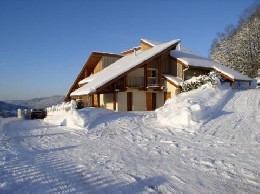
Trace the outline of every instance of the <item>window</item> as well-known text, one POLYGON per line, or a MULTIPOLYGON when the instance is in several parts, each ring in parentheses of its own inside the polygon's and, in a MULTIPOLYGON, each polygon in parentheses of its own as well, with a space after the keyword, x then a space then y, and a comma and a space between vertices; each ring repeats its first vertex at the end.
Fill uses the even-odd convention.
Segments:
POLYGON ((149 86, 154 86, 158 85, 157 79, 158 77, 158 70, 154 68, 148 68, 147 71, 148 85, 149 86))

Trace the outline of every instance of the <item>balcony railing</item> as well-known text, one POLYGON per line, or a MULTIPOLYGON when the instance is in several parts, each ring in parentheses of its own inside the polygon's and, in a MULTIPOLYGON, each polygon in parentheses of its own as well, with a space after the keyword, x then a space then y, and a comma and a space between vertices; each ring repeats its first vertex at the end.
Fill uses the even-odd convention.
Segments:
POLYGON ((147 86, 158 86, 158 81, 157 77, 148 77, 147 80, 147 86))
MULTIPOLYGON (((127 77, 127 86, 130 87, 144 87, 144 77, 127 77)), ((156 77, 148 77, 147 80, 147 86, 150 87, 158 87, 156 86, 160 87, 161 85, 159 85, 158 80, 158 78, 156 77)), ((162 83, 162 86, 164 82, 162 80, 161 84, 162 83)))

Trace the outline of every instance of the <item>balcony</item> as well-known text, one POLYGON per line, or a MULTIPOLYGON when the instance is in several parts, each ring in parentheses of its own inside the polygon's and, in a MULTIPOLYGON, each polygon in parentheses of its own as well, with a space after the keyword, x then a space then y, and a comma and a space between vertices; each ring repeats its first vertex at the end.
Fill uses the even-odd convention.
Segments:
POLYGON ((147 80, 147 84, 148 88, 150 86, 160 86, 158 85, 158 81, 157 77, 148 77, 147 80))
MULTIPOLYGON (((143 87, 145 86, 144 77, 127 77, 127 87, 143 87)), ((163 86, 163 80, 161 81, 162 85, 159 85, 158 80, 158 78, 156 77, 148 77, 147 80, 147 87, 159 87, 163 86)))

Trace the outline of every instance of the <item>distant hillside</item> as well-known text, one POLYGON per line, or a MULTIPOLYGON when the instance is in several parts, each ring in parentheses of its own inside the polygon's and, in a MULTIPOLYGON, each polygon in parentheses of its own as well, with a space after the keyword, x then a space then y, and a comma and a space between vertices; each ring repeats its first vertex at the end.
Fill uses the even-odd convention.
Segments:
POLYGON ((0 101, 0 117, 12 117, 17 115, 17 109, 27 109, 40 108, 44 108, 61 103, 63 102, 64 98, 64 96, 51 96, 53 97, 37 98, 36 98, 28 100, 22 100, 4 101, 6 102, 0 101))
POLYGON ((63 102, 64 98, 64 96, 51 96, 53 97, 36 98, 28 100, 22 100, 6 101, 8 103, 16 105, 24 106, 30 108, 30 109, 35 108, 44 108, 61 103, 63 102))
POLYGON ((17 115, 17 109, 24 109, 28 108, 26 106, 16 105, 0 101, 0 117, 13 117, 17 115))

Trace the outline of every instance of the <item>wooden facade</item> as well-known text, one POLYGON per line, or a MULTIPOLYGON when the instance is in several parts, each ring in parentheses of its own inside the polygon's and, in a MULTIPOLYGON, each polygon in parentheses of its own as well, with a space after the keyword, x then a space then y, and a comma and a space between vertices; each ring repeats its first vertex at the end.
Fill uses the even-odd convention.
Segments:
POLYGON ((74 82, 71 87, 64 100, 65 101, 69 101, 72 99, 70 95, 71 93, 80 87, 80 86, 78 83, 82 80, 88 77, 92 74, 96 73, 100 71, 107 66, 113 63, 117 60, 124 56, 121 55, 108 53, 96 52, 92 52, 87 61, 84 65, 74 82))
MULTIPOLYGON (((166 100, 180 93, 180 86, 172 81, 165 78, 164 74, 171 75, 180 79, 185 80, 195 76, 208 74, 213 69, 188 66, 177 59, 170 56, 170 51, 176 48, 177 44, 175 44, 156 54, 130 69, 96 89, 95 93, 81 96, 74 96, 71 98, 75 99, 79 98, 83 100, 85 106, 101 107, 118 111, 151 111, 162 106, 166 100)), ((143 51, 153 48, 154 45, 146 41, 141 40, 140 46, 122 52, 122 55, 94 52, 92 53, 79 74, 67 95, 65 100, 71 100, 70 94, 75 90, 80 87, 78 83, 85 78, 89 77, 91 75, 99 72, 119 59, 124 56, 143 51)))

